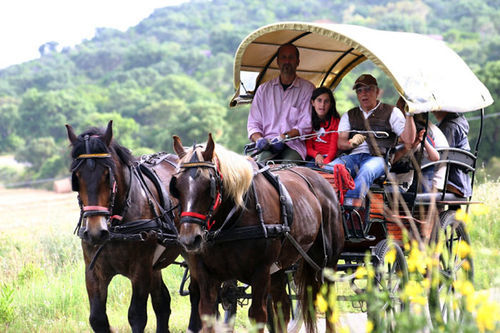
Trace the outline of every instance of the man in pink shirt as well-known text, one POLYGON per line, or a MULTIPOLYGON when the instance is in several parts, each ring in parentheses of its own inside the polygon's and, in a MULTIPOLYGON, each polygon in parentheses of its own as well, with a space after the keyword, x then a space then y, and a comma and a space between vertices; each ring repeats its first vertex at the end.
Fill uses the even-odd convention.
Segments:
POLYGON ((306 148, 305 143, 302 139, 291 140, 284 143, 282 140, 299 136, 310 133, 312 128, 311 121, 311 107, 310 100, 314 85, 308 81, 297 76, 296 71, 299 64, 299 51, 293 44, 284 44, 278 50, 277 61, 280 71, 280 76, 267 82, 258 88, 251 106, 247 126, 248 136, 251 141, 256 142, 256 148, 262 152, 258 160, 274 159, 279 160, 303 160, 306 156, 306 148))

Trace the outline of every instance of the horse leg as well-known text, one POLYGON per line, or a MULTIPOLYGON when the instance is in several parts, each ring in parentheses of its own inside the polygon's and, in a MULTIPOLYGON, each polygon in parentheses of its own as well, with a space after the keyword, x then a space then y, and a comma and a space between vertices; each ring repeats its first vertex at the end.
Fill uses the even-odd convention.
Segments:
POLYGON ((200 293, 199 306, 199 313, 201 318, 202 326, 202 332, 207 333, 211 333, 216 331, 215 324, 216 319, 217 301, 218 291, 220 287, 221 282, 210 278, 209 276, 205 275, 203 279, 199 280, 204 282, 199 286, 200 293))
POLYGON ((89 321, 92 328, 95 332, 111 332, 111 330, 106 312, 106 305, 108 288, 111 278, 104 280, 98 277, 94 270, 89 270, 86 264, 86 272, 85 276, 86 280, 86 285, 90 306, 90 310, 89 321))
POLYGON ((286 290, 287 277, 284 271, 281 270, 271 275, 271 288, 270 292, 272 297, 273 305, 273 311, 275 322, 274 324, 277 326, 277 332, 286 332, 288 323, 290 319, 291 302, 286 290))
POLYGON ((156 271, 153 271, 151 290, 151 296, 153 308, 155 312, 157 321, 156 332, 169 332, 169 318, 171 314, 171 298, 168 289, 164 283, 162 278, 161 271, 160 270, 156 271))
POLYGON ((200 331, 202 327, 202 325, 199 310, 200 296, 200 292, 198 283, 191 277, 189 288, 189 295, 191 307, 191 311, 188 328, 188 333, 196 333, 200 331))
POLYGON ((267 309, 266 305, 267 297, 269 293, 270 286, 269 267, 265 267, 268 268, 256 273, 251 285, 252 289, 252 302, 248 312, 249 317, 257 323, 263 326, 257 330, 261 333, 265 332, 264 331, 264 326, 267 321, 267 309))
POLYGON ((143 332, 145 327, 147 323, 147 302, 150 290, 152 280, 150 274, 138 274, 132 279, 132 297, 128 312, 128 320, 133 332, 143 332))

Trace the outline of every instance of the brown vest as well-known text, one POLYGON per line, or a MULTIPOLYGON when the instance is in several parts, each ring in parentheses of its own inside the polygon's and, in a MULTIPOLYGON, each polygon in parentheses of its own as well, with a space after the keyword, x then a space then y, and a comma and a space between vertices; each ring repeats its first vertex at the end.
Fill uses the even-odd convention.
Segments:
MULTIPOLYGON (((397 136, 392 130, 390 123, 390 117, 393 110, 394 106, 383 103, 380 103, 379 107, 373 111, 373 112, 366 120, 362 111, 358 106, 348 111, 348 113, 351 130, 366 131, 384 131, 390 134, 388 138, 377 138, 372 134, 374 133, 362 134, 367 136, 366 141, 372 155, 380 156, 385 154, 389 148, 393 147, 396 143, 397 136)), ((356 134, 355 132, 350 132, 349 139, 356 134)))

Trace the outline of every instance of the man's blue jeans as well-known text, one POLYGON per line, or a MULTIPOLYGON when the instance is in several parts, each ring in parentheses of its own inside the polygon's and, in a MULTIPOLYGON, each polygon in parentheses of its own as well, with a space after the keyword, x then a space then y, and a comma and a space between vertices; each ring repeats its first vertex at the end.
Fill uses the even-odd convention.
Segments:
POLYGON ((365 153, 358 154, 354 154, 342 156, 337 158, 323 167, 326 169, 332 171, 335 164, 344 164, 354 179, 356 189, 347 191, 344 198, 359 198, 363 199, 366 195, 370 187, 374 181, 385 173, 385 162, 383 157, 375 156, 365 153))

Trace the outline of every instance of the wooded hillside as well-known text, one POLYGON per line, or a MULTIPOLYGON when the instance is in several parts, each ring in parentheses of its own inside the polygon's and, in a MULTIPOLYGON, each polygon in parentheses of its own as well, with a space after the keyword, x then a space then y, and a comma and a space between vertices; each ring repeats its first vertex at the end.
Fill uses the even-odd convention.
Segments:
MULTIPOLYGON (((218 143, 240 152, 246 140, 246 109, 228 110, 228 102, 233 92, 232 81, 233 55, 242 38, 260 26, 279 21, 314 21, 319 20, 368 26, 373 28, 439 35, 462 57, 489 89, 496 101, 500 98, 500 7, 497 0, 442 0, 396 1, 377 0, 351 1, 292 0, 285 3, 275 0, 262 1, 240 0, 193 0, 178 6, 158 9, 149 17, 125 32, 106 28, 97 29, 95 36, 72 48, 59 49, 56 41, 41 45, 39 59, 0 70, 0 154, 13 153, 18 161, 31 163, 31 168, 21 175, 5 167, 0 169, 0 183, 17 179, 40 179, 68 174, 68 146, 64 124, 69 123, 79 132, 90 126, 103 126, 113 118, 117 141, 133 150, 134 154, 157 151, 171 151, 172 134, 180 135, 185 143, 205 141, 207 132, 213 132, 218 143)), ((500 155, 500 122, 494 117, 486 125, 481 155, 483 162, 500 155)), ((338 105, 346 105, 348 97, 337 91, 338 105)), ((486 110, 487 115, 500 112, 500 106, 495 104, 486 110)), ((471 120, 471 139, 477 129, 478 121, 471 120)))

